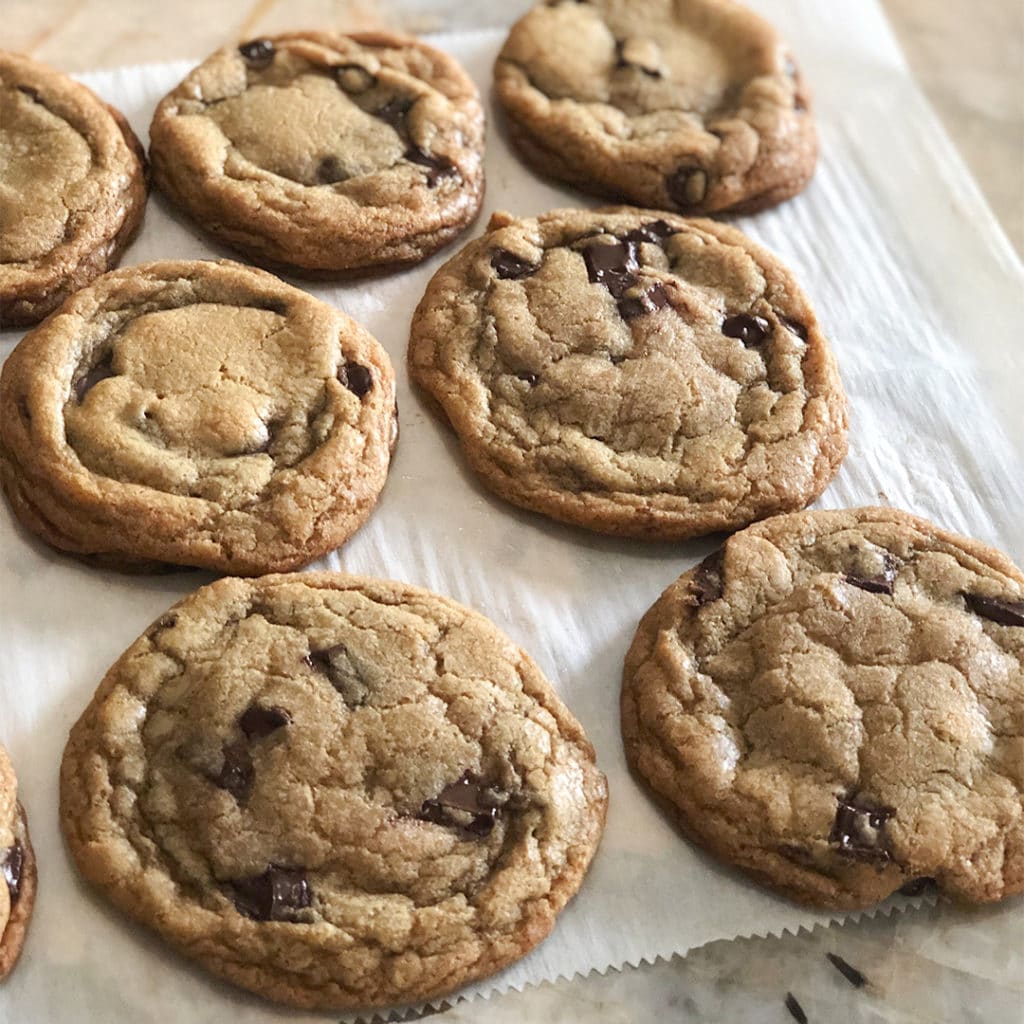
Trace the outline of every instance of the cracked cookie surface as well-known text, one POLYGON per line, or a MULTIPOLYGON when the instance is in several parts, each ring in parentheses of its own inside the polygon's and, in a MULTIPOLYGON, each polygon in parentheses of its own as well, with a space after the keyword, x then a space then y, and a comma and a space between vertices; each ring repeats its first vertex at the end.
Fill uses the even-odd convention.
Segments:
POLYGON ((801 508, 823 491, 846 453, 846 402, 833 357, 812 309, 787 270, 735 228, 627 207, 593 211, 561 210, 523 221, 496 213, 485 236, 471 243, 435 275, 414 317, 408 358, 412 377, 438 402, 457 433, 472 466, 492 489, 515 504, 602 532, 645 538, 681 538, 742 526, 773 513, 801 508))
POLYGON ((190 73, 157 107, 151 128, 151 156, 156 184, 210 233, 254 259, 312 272, 332 273, 365 270, 418 262, 456 236, 477 214, 484 192, 484 117, 476 87, 453 58, 417 40, 387 33, 336 34, 307 32, 256 40, 218 51, 190 73))
POLYGON ((298 567, 341 545, 366 520, 383 486, 398 429, 394 381, 389 358, 373 337, 345 314, 270 275, 235 263, 170 261, 113 272, 73 296, 54 317, 27 334, 8 359, 0 378, 0 474, 10 503, 22 524, 54 547, 120 568, 151 568, 167 562, 247 575, 298 567))
POLYGON ((486 619, 457 603, 405 584, 326 573, 221 580, 185 599, 157 622, 115 663, 71 734, 62 765, 61 819, 67 842, 81 872, 125 912, 153 929, 218 975, 272 999, 307 1008, 337 1009, 417 1001, 450 991, 518 959, 548 934, 559 911, 578 889, 603 829, 607 789, 585 735, 531 660, 486 619))
POLYGON ((779 516, 732 536, 721 550, 668 588, 642 621, 626 660, 622 698, 622 727, 628 761, 674 812, 687 835, 720 857, 798 900, 826 907, 867 907, 908 884, 932 879, 947 893, 971 902, 994 901, 1024 891, 1024 574, 1001 553, 895 509, 866 508, 779 516))
POLYGON ((37 882, 36 862, 28 831, 27 821, 24 810, 18 800, 17 782, 13 767, 5 749, 0 745, 0 982, 6 977, 14 967, 21 952, 34 905, 37 882))
POLYGON ((116 264, 142 221, 147 193, 143 150, 122 115, 86 88, 57 71, 21 56, 0 51, 0 316, 0 326, 31 324, 42 319, 68 296, 116 264))
POLYGON ((537 6, 514 26, 495 64, 495 86, 516 147, 536 169, 590 192, 652 208, 676 210, 690 214, 728 210, 749 212, 772 205, 799 193, 814 174, 818 144, 807 91, 796 64, 773 28, 751 11, 729 0, 557 0, 537 6))

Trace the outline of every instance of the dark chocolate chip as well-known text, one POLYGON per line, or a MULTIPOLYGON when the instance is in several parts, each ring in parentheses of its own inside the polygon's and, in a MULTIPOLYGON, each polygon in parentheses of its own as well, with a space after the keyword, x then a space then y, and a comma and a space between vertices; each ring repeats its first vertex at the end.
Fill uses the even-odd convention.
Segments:
POLYGON ((441 179, 460 175, 454 164, 446 158, 432 154, 412 146, 405 154, 405 159, 412 163, 427 168, 427 186, 433 189, 441 179))
POLYGON ((518 379, 526 382, 532 387, 537 385, 539 381, 539 376, 531 371, 519 371, 515 374, 518 379))
POLYGON ((892 554, 887 552, 883 558, 883 570, 881 574, 871 577, 865 577, 847 573, 844 578, 847 582, 853 586, 871 593, 893 595, 895 580, 898 572, 899 562, 892 554))
POLYGON ((116 372, 113 368, 113 353, 109 349, 93 366, 74 383, 74 392, 78 403, 82 402, 85 396, 96 384, 105 379, 116 376, 116 372))
POLYGON ((485 838, 491 833, 498 818, 502 801, 488 785, 470 771, 466 771, 457 781, 446 786, 436 798, 425 800, 418 816, 422 820, 456 829, 463 839, 485 838))
POLYGON ((863 988, 867 983, 867 978, 858 970, 838 955, 827 952, 826 957, 831 964, 856 988, 863 988))
POLYGON ((228 791, 240 804, 248 797, 253 781, 253 764, 247 741, 239 739, 225 746, 223 750, 223 764, 220 772, 212 781, 219 787, 228 791))
POLYGON ((632 272, 638 269, 636 242, 630 241, 618 241, 610 244, 594 242, 584 248, 583 255, 590 281, 607 287, 617 299, 621 297, 625 290, 635 284, 636 280, 632 272))
POLYGON ((912 897, 918 897, 937 884, 935 879, 931 877, 920 877, 911 880, 904 884, 898 891, 901 895, 912 897))
POLYGON ((780 315, 779 320, 786 329, 805 342, 808 339, 809 333, 807 326, 799 322, 780 315))
POLYGON ((37 89, 33 87, 25 85, 17 85, 16 89, 20 92, 29 97, 33 102, 40 103, 41 101, 41 96, 37 89))
POLYGON ((413 100, 405 97, 394 96, 374 112, 375 116, 392 126, 396 131, 404 127, 406 117, 413 105, 413 100))
POLYGON ((265 68, 271 64, 274 58, 275 52, 274 44, 269 39, 259 39, 240 45, 238 49, 240 53, 250 67, 257 69, 265 68))
POLYGON ((1001 625, 1012 627, 1024 627, 1024 601, 1015 601, 964 592, 963 596, 968 609, 979 616, 1001 625))
POLYGON ((24 869, 24 851, 20 841, 15 840, 12 846, 6 850, 2 863, 2 872, 8 888, 12 905, 16 903, 20 895, 24 869))
POLYGON ((365 68, 357 64, 344 64, 335 66, 333 70, 337 83, 344 91, 354 94, 359 94, 367 91, 376 84, 376 77, 365 68))
POLYGON ((288 711, 278 706, 267 707, 252 703, 239 718, 239 725, 246 737, 251 740, 264 738, 279 729, 290 724, 292 719, 288 711))
POLYGON ((856 860, 872 862, 886 862, 892 859, 884 829, 887 822, 895 813, 895 808, 874 806, 855 794, 845 797, 839 797, 835 820, 829 836, 829 842, 838 845, 838 852, 842 855, 856 860))
POLYGON ((708 173, 701 167, 689 165, 679 168, 666 179, 666 186, 669 197, 679 208, 686 209, 696 206, 703 202, 707 195, 708 173))
POLYGON ((332 155, 325 155, 319 162, 316 173, 317 181, 322 184, 332 184, 346 179, 348 176, 337 157, 332 155))
POLYGON ((373 388, 373 377, 371 371, 366 367, 355 362, 347 361, 338 372, 338 379, 347 389, 359 398, 363 397, 373 388))
POLYGON ((621 316, 626 320, 634 319, 669 305, 669 297, 663 286, 659 283, 654 283, 637 296, 626 296, 618 300, 618 308, 621 316))
POLYGON ((752 347, 760 344, 771 334, 771 326, 767 320, 762 317, 748 314, 737 314, 726 318, 721 326, 722 333, 729 337, 740 340, 745 346, 752 347))
POLYGON ((690 591, 698 608, 722 598, 724 591, 724 583, 723 568, 724 556, 722 551, 718 550, 703 560, 696 568, 690 583, 690 591))
POLYGON ((364 706, 369 698, 370 690, 348 650, 342 643, 329 648, 312 651, 306 656, 306 664, 312 669, 326 675, 334 688, 340 695, 347 706, 351 708, 364 706))
POLYGON ((261 875, 249 878, 232 880, 229 884, 235 906, 242 915, 257 921, 300 921, 302 916, 295 913, 312 906, 312 892, 305 871, 272 866, 261 875))
POLYGON ((785 1005, 791 1016, 800 1024, 808 1024, 808 1019, 801 1005, 791 993, 787 992, 785 1000, 785 1005))
POLYGON ((492 256, 491 265, 497 273, 498 279, 518 280, 531 275, 539 269, 539 264, 533 264, 504 249, 497 249, 492 256))
POLYGON ((679 232, 664 220, 657 220, 640 226, 621 236, 623 241, 639 243, 645 242, 653 244, 660 244, 667 238, 679 232))

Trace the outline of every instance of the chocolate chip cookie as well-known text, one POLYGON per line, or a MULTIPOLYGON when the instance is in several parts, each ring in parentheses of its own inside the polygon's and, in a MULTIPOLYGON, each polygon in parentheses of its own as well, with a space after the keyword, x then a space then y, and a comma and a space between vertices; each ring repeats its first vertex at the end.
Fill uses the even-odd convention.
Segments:
POLYGON ((71 294, 116 264, 142 221, 147 193, 144 151, 123 116, 86 88, 57 71, 21 56, 0 50, 0 327, 37 323, 71 294))
POLYGON ((151 156, 156 184, 211 234, 257 261, 318 273, 350 272, 419 262, 460 233, 476 217, 484 191, 483 159, 484 116, 475 85, 451 57, 414 39, 382 32, 350 35, 306 32, 255 40, 218 51, 188 75, 157 107, 151 128, 151 156))
POLYGON ((814 172, 818 146, 808 93, 795 62, 773 28, 748 9, 730 0, 558 0, 537 6, 513 27, 495 66, 495 90, 506 114, 513 141, 524 157, 541 172, 602 196, 693 214, 728 210, 749 212, 772 205, 801 192, 814 172))
POLYGON ((550 932, 559 911, 577 890, 601 836, 607 787, 583 731, 529 658, 484 617, 445 598, 405 584, 327 573, 221 580, 189 596, 153 625, 113 666, 70 736, 62 767, 61 819, 69 847, 80 871, 120 908, 220 976, 273 1000, 301 1007, 336 1010, 416 1001, 446 993, 516 961, 550 932))
POLYGON ((711 852, 797 900, 831 908, 865 908, 905 885, 929 878, 950 895, 975 903, 998 900, 1024 891, 1024 575, 1003 554, 897 510, 864 508, 780 516, 733 535, 721 550, 670 586, 644 618, 625 662, 621 725, 629 762, 674 812, 686 834, 711 852))
POLYGON ((70 299, 55 315, 27 335, 10 356, 0 376, 0 476, 11 505, 24 526, 54 547, 121 569, 151 569, 169 563, 245 575, 298 567, 341 545, 368 517, 384 484, 398 428, 394 380, 389 358, 376 341, 347 315, 262 271, 224 261, 153 263, 108 274, 70 299))
POLYGON ((22 948, 34 904, 37 880, 36 865, 24 811, 18 800, 16 778, 6 750, 0 745, 0 980, 6 977, 14 967, 22 948))
POLYGON ((495 214, 486 235, 470 244, 435 275, 414 317, 409 355, 411 374, 442 408, 461 440, 471 465, 494 491, 515 504, 604 533, 652 539, 682 538, 741 526, 777 512, 802 508, 828 485, 846 452, 846 402, 833 357, 812 309, 790 274, 775 258, 732 227, 647 211, 621 208, 592 211, 561 210, 523 221, 495 214))

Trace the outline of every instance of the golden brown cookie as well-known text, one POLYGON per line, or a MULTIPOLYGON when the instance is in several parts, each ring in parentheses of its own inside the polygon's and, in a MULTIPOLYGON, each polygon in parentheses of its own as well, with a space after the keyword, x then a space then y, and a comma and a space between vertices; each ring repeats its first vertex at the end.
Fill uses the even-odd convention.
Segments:
POLYGON ((974 903, 999 900, 1024 891, 1024 574, 1001 553, 895 509, 866 508, 779 516, 732 536, 721 550, 672 584, 643 619, 626 660, 622 698, 622 729, 629 763, 675 813, 687 837, 797 900, 829 908, 866 908, 909 883, 931 880, 949 894, 974 903))
POLYGON ((676 539, 740 527, 774 513, 802 508, 823 491, 846 453, 846 402, 832 353, 806 297, 780 261, 732 227, 631 208, 557 210, 531 220, 494 215, 487 234, 467 246, 435 275, 414 317, 409 353, 410 373, 443 410, 457 433, 472 467, 496 493, 520 506, 600 532, 649 539, 676 539))
POLYGON ((158 262, 110 273, 71 298, 54 316, 24 337, 0 374, 0 476, 10 503, 23 525, 54 547, 119 568, 151 569, 170 563, 245 575, 296 568, 342 545, 367 519, 383 486, 398 430, 394 380, 388 355, 366 331, 340 311, 262 271, 229 262, 158 262))
POLYGON ((157 185, 206 230, 254 260, 317 273, 352 272, 419 262, 461 232, 476 216, 484 193, 484 117, 476 87, 453 58, 415 39, 383 32, 345 35, 306 31, 257 40, 218 51, 188 75, 158 106, 151 127, 151 157, 157 185))
POLYGON ((143 219, 147 190, 143 150, 123 116, 86 88, 57 71, 15 54, 0 51, 0 327, 37 323, 68 296, 116 264, 143 219))
POLYGON ((155 623, 113 666, 69 738, 61 774, 61 820, 69 848, 82 874, 122 910, 214 973, 268 998, 299 1007, 335 1010, 413 1002, 442 995, 518 960, 549 933, 561 908, 578 890, 603 830, 607 788, 583 731, 530 659, 484 617, 454 602, 406 584, 327 573, 304 573, 249 580, 225 579, 195 592, 155 623))
POLYGON ((6 977, 14 967, 21 952, 35 900, 37 881, 36 864, 24 810, 18 801, 17 782, 14 771, 5 749, 0 745, 0 982, 6 977))
POLYGON ((643 206, 693 214, 728 210, 749 212, 772 205, 800 192, 814 173, 818 144, 807 91, 796 65, 775 30, 746 7, 728 0, 556 0, 536 7, 513 27, 495 66, 495 87, 517 149, 537 170, 594 193, 643 206))

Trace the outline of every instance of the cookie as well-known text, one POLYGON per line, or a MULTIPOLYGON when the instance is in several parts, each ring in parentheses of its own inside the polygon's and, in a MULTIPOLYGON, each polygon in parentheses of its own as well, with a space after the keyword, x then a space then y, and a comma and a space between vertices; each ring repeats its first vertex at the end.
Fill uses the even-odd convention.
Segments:
POLYGON ((796 900, 828 908, 866 908, 904 886, 932 880, 945 892, 968 902, 993 902, 1024 891, 1024 574, 1001 553, 898 510, 863 508, 780 516, 732 536, 720 551, 673 583, 643 619, 626 659, 622 697, 622 730, 629 763, 675 814, 685 834, 708 850, 796 900))
POLYGON ((142 148, 123 116, 86 88, 57 71, 13 53, 0 51, 0 225, 0 327, 37 323, 74 292, 117 264, 142 221, 147 193, 145 162, 142 148))
POLYGON ((774 29, 751 11, 729 0, 559 0, 536 7, 514 26, 495 64, 495 88, 514 143, 524 158, 540 172, 596 194, 648 207, 694 214, 727 210, 749 212, 776 204, 800 192, 812 177, 819 149, 807 90, 794 60, 774 29))
POLYGON ((607 787, 585 734, 531 660, 483 616, 455 602, 404 584, 328 572, 218 581, 185 599, 150 628, 111 669, 69 738, 61 773, 61 823, 80 872, 120 908, 216 974, 267 998, 302 1008, 336 1010, 418 1001, 446 993, 518 960, 549 933, 560 910, 578 889, 603 830, 607 787))
POLYGON ((846 453, 846 404, 835 362, 810 305, 788 271, 769 253, 729 226, 628 208, 560 211, 521 221, 495 214, 486 235, 470 244, 435 275, 414 317, 409 354, 411 375, 445 411, 472 466, 495 492, 517 505, 600 532, 647 539, 678 539, 742 526, 773 513, 801 508, 822 493, 846 453))
POLYGON ((19 957, 33 909, 37 883, 36 863, 28 831, 26 816, 17 796, 17 782, 12 765, 4 748, 0 745, 0 982, 10 973, 19 957))
POLYGON ((384 32, 343 35, 309 31, 256 40, 218 51, 193 71, 158 106, 152 123, 150 152, 155 182, 173 201, 215 237, 257 261, 320 274, 365 271, 419 262, 459 234, 477 215, 484 191, 484 116, 476 87, 453 58, 417 40, 384 32))
POLYGON ((342 545, 367 519, 383 487, 398 429, 393 372, 387 355, 370 334, 343 313, 264 272, 231 262, 157 262, 110 273, 77 294, 18 344, 0 374, 0 477, 13 510, 24 526, 53 547, 119 569, 151 569, 172 564, 245 575, 296 568, 342 545))

